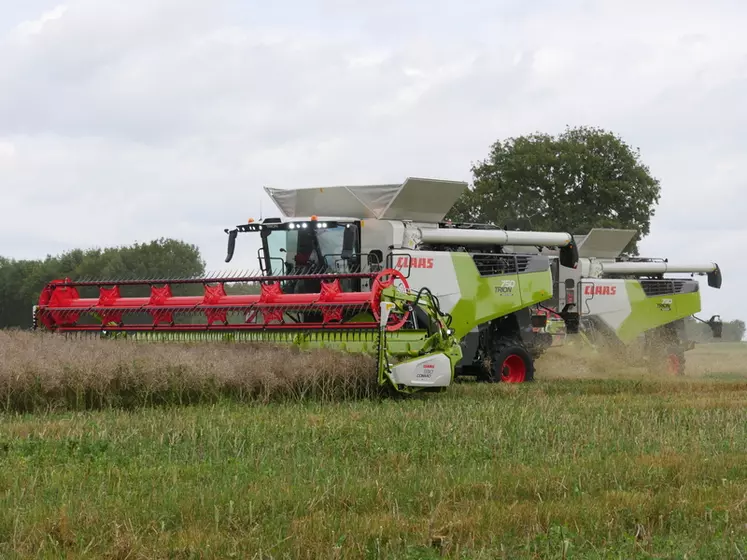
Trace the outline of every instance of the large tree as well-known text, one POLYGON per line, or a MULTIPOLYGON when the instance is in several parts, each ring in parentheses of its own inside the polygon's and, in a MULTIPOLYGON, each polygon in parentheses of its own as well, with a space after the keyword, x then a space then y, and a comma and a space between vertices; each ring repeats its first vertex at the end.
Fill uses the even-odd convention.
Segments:
POLYGON ((592 227, 635 228, 638 232, 625 251, 637 256, 639 240, 649 233, 650 220, 660 196, 660 185, 640 159, 640 151, 629 146, 617 135, 599 128, 578 127, 568 128, 557 136, 539 133, 498 141, 491 146, 488 158, 472 166, 473 185, 457 202, 447 217, 451 220, 493 224, 514 229, 565 231, 579 235, 586 234, 592 227))

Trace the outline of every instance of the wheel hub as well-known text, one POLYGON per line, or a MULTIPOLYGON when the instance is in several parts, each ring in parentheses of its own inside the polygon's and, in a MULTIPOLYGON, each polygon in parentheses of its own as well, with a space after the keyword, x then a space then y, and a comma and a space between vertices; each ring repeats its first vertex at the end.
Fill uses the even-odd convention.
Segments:
POLYGON ((521 383, 525 381, 526 375, 526 365, 523 359, 519 356, 515 354, 511 354, 506 358, 501 366, 501 381, 508 383, 521 383))

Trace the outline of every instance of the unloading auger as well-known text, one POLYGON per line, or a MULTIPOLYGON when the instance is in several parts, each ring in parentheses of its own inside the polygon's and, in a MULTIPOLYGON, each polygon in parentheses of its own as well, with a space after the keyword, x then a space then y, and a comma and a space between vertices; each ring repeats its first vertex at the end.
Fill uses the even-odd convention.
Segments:
POLYGON ((399 391, 409 393, 425 389, 440 390, 452 383, 455 365, 461 358, 461 350, 449 327, 450 317, 439 310, 438 302, 427 289, 412 293, 403 275, 398 270, 386 269, 376 273, 335 273, 318 274, 106 281, 53 280, 43 290, 34 311, 34 327, 60 333, 109 337, 125 336, 137 340, 190 342, 226 340, 277 345, 294 345, 305 349, 324 348, 369 354, 376 358, 379 385, 390 385, 399 391), (366 291, 343 291, 342 282, 363 280, 371 282, 371 289, 366 291), (298 281, 317 283, 316 292, 292 293, 298 281), (226 286, 244 285, 256 293, 227 293, 226 286), (416 327, 411 320, 416 309, 422 319, 416 327), (200 295, 174 295, 190 289, 200 295), (81 297, 83 291, 94 292, 90 297, 81 297))

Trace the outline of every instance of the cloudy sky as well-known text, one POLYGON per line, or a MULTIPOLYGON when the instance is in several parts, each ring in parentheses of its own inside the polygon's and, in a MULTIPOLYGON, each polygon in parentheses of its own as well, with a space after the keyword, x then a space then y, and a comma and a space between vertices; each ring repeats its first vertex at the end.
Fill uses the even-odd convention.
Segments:
MULTIPOLYGON (((265 215, 273 209, 260 188, 402 181, 407 175, 470 180, 470 163, 483 158, 494 140, 536 131, 561 132, 566 124, 604 126, 638 148, 662 186, 662 198, 643 248, 645 255, 718 261, 726 279, 720 293, 704 286, 704 316, 719 312, 724 319, 747 318, 747 298, 741 298, 747 277, 746 175, 743 169, 747 144, 747 3, 736 0, 684 3, 673 0, 455 1, 336 0, 255 2, 220 0, 67 0, 0 0, 0 184, 3 210, 0 225, 0 255, 32 259, 74 248, 123 244, 169 236, 199 244, 211 270, 223 267, 226 237, 222 230, 259 214, 258 199, 262 198, 265 215)), ((236 265, 252 267, 255 251, 240 242, 236 265)))

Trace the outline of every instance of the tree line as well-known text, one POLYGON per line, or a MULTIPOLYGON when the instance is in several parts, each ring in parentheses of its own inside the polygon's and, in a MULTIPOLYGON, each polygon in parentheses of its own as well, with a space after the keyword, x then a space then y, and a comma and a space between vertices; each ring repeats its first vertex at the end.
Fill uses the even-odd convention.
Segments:
MULTIPOLYGON (((638 233, 625 249, 625 254, 638 256, 638 242, 649 233, 651 219, 660 198, 660 184, 641 159, 640 149, 633 148, 612 132, 592 127, 567 128, 556 136, 538 133, 498 141, 491 145, 486 159, 472 164, 473 182, 447 215, 447 219, 464 222, 487 223, 511 229, 569 231, 576 235, 585 235, 593 227, 635 229, 638 233)), ((30 327, 31 311, 45 283, 56 278, 143 278, 203 275, 205 265, 197 247, 174 239, 160 239, 149 243, 115 248, 70 251, 57 257, 48 256, 42 260, 13 260, 0 257, 0 328, 12 326, 30 327)), ((741 320, 724 324, 724 339, 741 340, 745 327, 741 320)), ((704 335, 708 327, 691 320, 687 327, 696 339, 704 335)), ((201 290, 199 286, 181 286, 177 292, 184 295, 201 290)), ((147 295, 147 287, 140 287, 127 295, 147 295)))
MULTIPOLYGON (((32 308, 37 304, 40 293, 48 282, 57 279, 70 278, 76 280, 90 279, 94 280, 187 277, 204 274, 205 264, 197 247, 178 240, 163 238, 146 243, 138 243, 128 246, 86 250, 76 249, 57 256, 48 256, 40 260, 16 260, 0 257, 0 328, 15 327, 30 328, 32 324, 32 308)), ((145 296, 150 292, 147 286, 123 288, 121 294, 131 296, 145 296)), ((173 292, 179 295, 186 295, 200 286, 183 286, 173 292)), ((96 297, 96 288, 79 290, 81 297, 96 297)))

